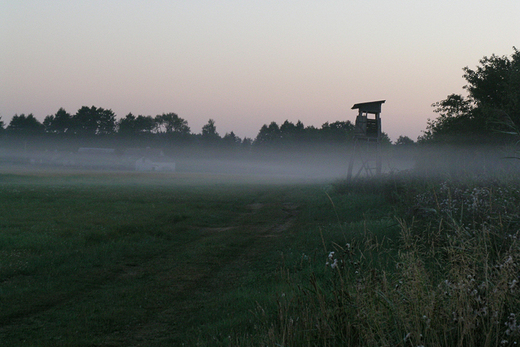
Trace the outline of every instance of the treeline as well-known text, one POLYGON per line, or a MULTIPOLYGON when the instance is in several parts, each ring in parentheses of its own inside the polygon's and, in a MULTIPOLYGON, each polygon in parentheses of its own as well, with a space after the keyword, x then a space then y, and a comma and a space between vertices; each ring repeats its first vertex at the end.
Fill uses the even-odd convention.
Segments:
MULTIPOLYGON (((254 146, 261 147, 296 146, 304 144, 350 144, 353 138, 354 126, 350 121, 325 122, 320 128, 312 126, 306 126, 300 121, 293 123, 287 120, 279 126, 276 122, 263 125, 254 139, 248 138, 240 138, 232 131, 221 136, 218 132, 214 119, 210 119, 202 128, 201 133, 193 133, 188 125, 188 121, 180 117, 175 113, 164 113, 153 117, 140 115, 136 116, 130 113, 119 120, 112 110, 94 106, 90 107, 83 106, 73 116, 61 107, 54 115, 48 115, 41 124, 32 114, 14 115, 9 124, 5 126, 0 118, 0 131, 5 139, 20 140, 36 139, 92 141, 96 140, 109 141, 131 142, 142 145, 154 145, 167 143, 171 145, 182 144, 200 144, 215 147, 249 147, 254 146)), ((383 142, 390 144, 390 140, 385 133, 383 142)))
MULTIPOLYGON (((0 137, 6 139, 26 141, 31 138, 62 139, 85 141, 103 140, 118 141, 124 144, 130 141, 136 145, 177 144, 195 143, 215 147, 225 146, 250 148, 251 146, 262 147, 296 146, 304 144, 351 144, 354 133, 354 125, 349 121, 326 122, 320 127, 306 126, 301 122, 293 123, 287 120, 281 126, 275 122, 263 125, 255 138, 240 138, 231 131, 222 136, 218 133, 214 120, 210 119, 199 134, 193 133, 186 120, 173 113, 164 113, 154 117, 129 114, 119 120, 111 109, 83 106, 73 116, 61 107, 54 115, 46 116, 42 124, 32 115, 14 115, 9 124, 5 125, 0 118, 0 137)), ((465 67, 463 76, 467 83, 464 87, 468 95, 454 94, 448 95, 446 99, 433 104, 434 111, 440 115, 435 120, 428 120, 425 130, 418 140, 418 144, 493 145, 511 144, 517 142, 520 134, 520 52, 513 46, 513 54, 509 56, 493 56, 481 59, 476 69, 465 67)), ((400 136, 394 144, 398 146, 413 146, 415 142, 406 136, 400 136)), ((385 133, 382 142, 387 145, 392 143, 385 133)))

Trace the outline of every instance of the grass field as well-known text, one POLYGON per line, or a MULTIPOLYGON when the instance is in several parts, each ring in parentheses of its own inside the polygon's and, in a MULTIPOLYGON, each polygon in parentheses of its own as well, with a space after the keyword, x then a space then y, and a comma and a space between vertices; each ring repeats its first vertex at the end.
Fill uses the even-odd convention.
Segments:
POLYGON ((170 175, 103 172, 26 172, 14 170, 0 175, 0 346, 423 346, 515 346, 520 340, 520 244, 520 184, 515 174, 498 177, 465 176, 449 177, 421 177, 406 173, 353 183, 295 181, 284 177, 178 174, 170 175))
POLYGON ((341 236, 346 223, 361 225, 370 220, 390 226, 389 207, 375 195, 353 200, 336 194, 326 184, 295 183, 282 179, 275 181, 230 176, 186 175, 148 175, 129 173, 40 172, 36 173, 11 172, 0 176, 0 344, 7 346, 122 346, 224 345, 263 335, 259 310, 276 315, 276 300, 289 284, 283 278, 281 269, 302 269, 301 264, 310 257, 325 258, 320 229, 331 241, 341 236))

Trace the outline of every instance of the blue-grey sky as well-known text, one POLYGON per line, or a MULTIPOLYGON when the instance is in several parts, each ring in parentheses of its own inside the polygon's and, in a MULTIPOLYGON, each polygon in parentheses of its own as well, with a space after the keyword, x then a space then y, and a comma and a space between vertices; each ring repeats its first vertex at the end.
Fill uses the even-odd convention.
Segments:
POLYGON ((136 115, 153 115, 172 111, 187 120, 193 132, 198 133, 209 118, 213 118, 221 135, 231 131, 241 137, 255 137, 262 124, 271 122, 298 121, 319 127, 326 121, 354 120, 356 112, 350 109, 354 103, 385 99, 382 112, 383 129, 394 141, 400 134, 416 139, 426 127, 427 118, 436 118, 430 105, 452 93, 463 93, 463 66, 475 67, 483 56, 511 54, 520 37, 520 1, 516 0, 392 0, 252 1, 101 0, 97 1, 41 0, 0 0, 0 115, 6 124, 14 114, 33 113, 39 120, 63 107, 72 115, 82 106, 94 106, 112 109, 120 119, 130 112, 136 115))

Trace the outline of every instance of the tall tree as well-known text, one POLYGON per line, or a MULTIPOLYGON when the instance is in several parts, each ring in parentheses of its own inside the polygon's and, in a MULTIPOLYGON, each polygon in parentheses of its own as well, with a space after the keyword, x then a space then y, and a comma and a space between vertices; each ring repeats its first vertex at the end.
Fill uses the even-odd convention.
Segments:
POLYGON ((440 114, 437 118, 433 120, 428 119, 427 127, 424 133, 421 137, 421 141, 430 141, 449 140, 457 136, 461 137, 469 132, 475 131, 473 112, 474 108, 472 101, 458 94, 450 94, 446 99, 432 104, 435 113, 440 114))
POLYGON ((118 130, 118 134, 122 135, 127 136, 135 135, 137 133, 136 124, 136 117, 131 113, 129 113, 123 118, 116 122, 116 126, 118 130))
POLYGON ((440 116, 436 119, 428 122, 427 130, 420 140, 437 140, 445 138, 473 139, 479 142, 484 141, 495 141, 502 137, 496 135, 495 130, 502 130, 506 119, 520 129, 520 52, 514 47, 514 51, 511 57, 494 55, 481 59, 476 69, 465 67, 463 76, 467 83, 464 87, 469 93, 467 98, 457 94, 451 94, 445 99, 432 105, 440 116))
POLYGON ((205 139, 220 139, 220 137, 216 129, 215 121, 213 119, 209 119, 207 124, 205 124, 202 128, 202 137, 205 139))
POLYGON ((180 117, 174 113, 164 113, 155 117, 155 121, 157 126, 157 131, 160 132, 172 133, 185 134, 190 134, 190 129, 186 120, 180 117))
POLYGON ((345 142, 352 141, 353 136, 354 126, 351 122, 347 120, 348 121, 337 121, 329 124, 328 122, 324 123, 320 129, 321 135, 320 137, 324 140, 328 142, 345 142))
POLYGON ((229 132, 231 133, 226 133, 222 139, 223 146, 224 145, 230 147, 237 147, 241 145, 242 144, 242 140, 237 136, 235 135, 233 131, 229 132))
POLYGON ((506 56, 499 57, 493 54, 491 57, 485 57, 480 60, 480 65, 474 70, 467 67, 464 68, 464 77, 469 84, 464 87, 469 93, 470 97, 475 103, 477 107, 502 110, 520 117, 520 76, 520 51, 513 47, 514 52, 510 58, 506 56))
POLYGON ((6 129, 7 132, 16 135, 37 135, 43 133, 45 127, 31 114, 25 117, 25 114, 17 115, 15 114, 6 129))
POLYGON ((99 135, 108 135, 113 134, 115 133, 116 117, 115 113, 112 110, 108 109, 98 108, 99 117, 97 133, 99 135))
POLYGON ((68 131, 72 124, 72 116, 62 108, 60 108, 55 115, 49 115, 44 119, 43 123, 46 132, 51 133, 60 134, 64 134, 68 131))
POLYGON ((399 147, 409 147, 414 145, 415 143, 412 139, 407 136, 402 136, 402 135, 396 140, 395 145, 399 147))
POLYGON ((275 144, 279 143, 281 136, 280 128, 276 122, 272 122, 268 125, 264 124, 261 128, 254 142, 254 143, 258 145, 275 144))
POLYGON ((135 128, 136 132, 140 134, 145 133, 150 133, 154 130, 155 126, 155 121, 153 117, 151 116, 147 116, 139 115, 135 120, 135 128))
POLYGON ((90 107, 82 106, 72 118, 72 128, 74 133, 80 136, 85 136, 89 137, 97 135, 107 135, 115 132, 116 119, 113 111, 109 109, 97 108, 94 106, 90 107))
MULTIPOLYGON (((300 120, 295 124, 287 120, 279 127, 279 133, 280 139, 284 142, 295 142, 302 139, 305 135, 305 128, 303 124, 300 120)), ((271 129, 276 132, 275 128, 271 129)))

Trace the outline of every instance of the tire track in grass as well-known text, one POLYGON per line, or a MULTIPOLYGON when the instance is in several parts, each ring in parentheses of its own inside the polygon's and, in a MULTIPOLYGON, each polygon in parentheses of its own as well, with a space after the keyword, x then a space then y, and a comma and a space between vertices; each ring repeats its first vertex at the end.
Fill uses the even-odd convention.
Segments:
MULTIPOLYGON (((214 253, 205 252, 163 271, 156 273, 158 283, 163 284, 157 289, 168 293, 171 301, 165 305, 153 308, 156 312, 155 317, 144 324, 127 331, 115 334, 108 339, 106 343, 134 343, 138 341, 152 341, 165 339, 170 343, 181 343, 195 336, 197 329, 211 323, 207 317, 208 310, 219 310, 223 316, 229 313, 215 307, 214 298, 223 296, 236 289, 235 285, 247 274, 249 265, 258 257, 276 248, 276 244, 273 239, 279 237, 293 225, 298 216, 298 205, 294 204, 268 203, 255 203, 248 206, 250 211, 242 216, 234 225, 216 228, 204 228, 205 238, 223 246, 214 253), (263 224, 253 223, 255 219, 264 220, 263 224), (233 238, 233 243, 225 242, 233 238)), ((147 265, 154 267, 153 263, 176 263, 176 258, 172 253, 147 265)))
POLYGON ((182 244, 171 242, 171 248, 161 246, 160 250, 144 256, 117 259, 115 263, 85 271, 88 281, 75 289, 65 288, 48 297, 43 296, 40 302, 8 317, 0 325, 0 335, 30 339, 34 337, 44 345, 61 345, 54 338, 63 338, 61 346, 74 341, 97 346, 156 345, 166 340, 166 345, 176 345, 194 336, 198 327, 210 325, 215 314, 233 313, 233 308, 220 307, 218 300, 227 295, 232 295, 236 285, 251 271, 250 266, 267 253, 275 250, 283 233, 291 228, 297 218, 298 208, 297 204, 284 203, 280 192, 261 194, 254 203, 248 204, 248 212, 237 212, 226 226, 198 228, 193 236, 182 237, 182 244), (22 325, 35 333, 30 336, 20 336, 22 325), (38 331, 44 329, 57 336, 41 337, 38 331), (57 324, 53 320, 57 318, 71 321, 57 324), (71 322, 84 324, 76 329, 71 322), (104 320, 111 323, 103 329, 104 320), (136 300, 129 304, 127 300, 136 300), (120 308, 118 304, 127 305, 120 308))

